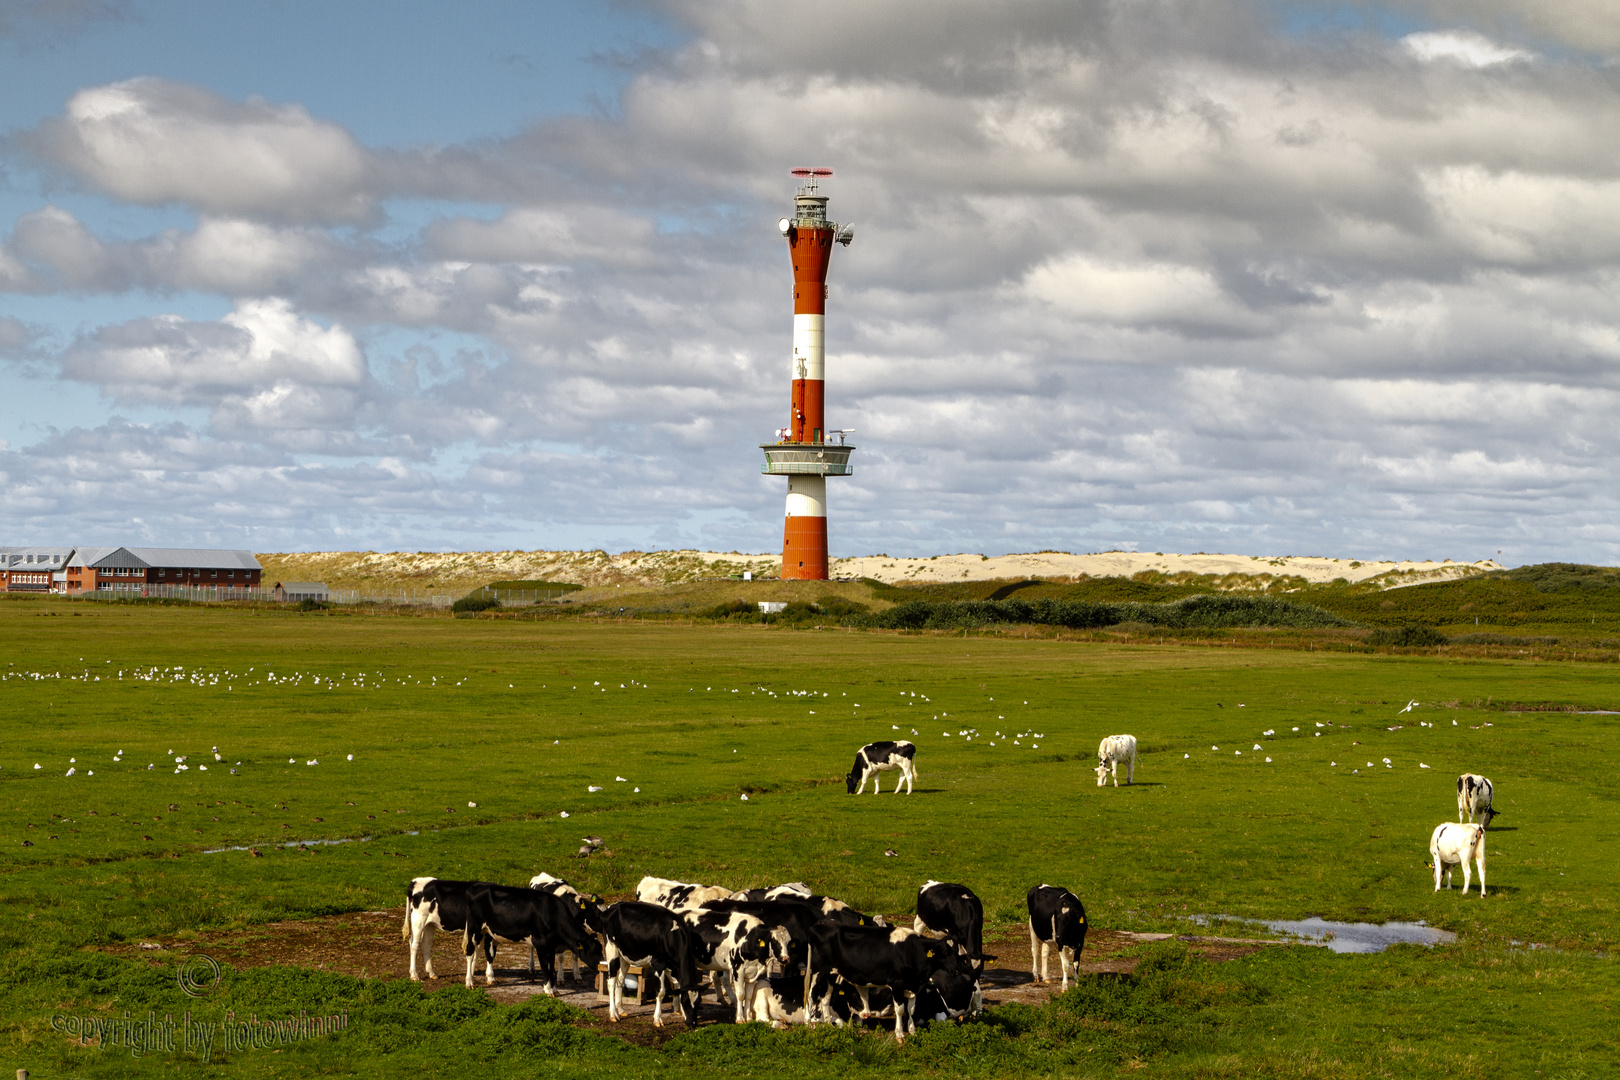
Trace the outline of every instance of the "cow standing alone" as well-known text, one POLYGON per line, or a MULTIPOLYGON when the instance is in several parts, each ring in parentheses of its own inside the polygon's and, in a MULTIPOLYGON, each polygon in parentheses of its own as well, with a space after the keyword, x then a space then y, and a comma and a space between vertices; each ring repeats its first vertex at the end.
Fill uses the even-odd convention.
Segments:
POLYGON ((908 741, 881 741, 865 745, 857 752, 854 764, 846 779, 848 793, 853 795, 862 793, 868 779, 872 780, 875 794, 880 792, 880 772, 898 769, 901 775, 895 786, 895 793, 899 793, 900 783, 905 783, 907 795, 912 793, 912 786, 917 774, 915 770, 915 745, 908 741))
POLYGON ((1497 812, 1493 808, 1493 785, 1489 779, 1476 774, 1466 773, 1460 775, 1457 782, 1458 796, 1458 822, 1463 822, 1466 811, 1468 823, 1476 820, 1487 829, 1497 812))
POLYGON ((1137 740, 1132 734, 1108 736, 1101 741, 1098 752, 1099 764, 1096 768, 1097 786, 1105 786, 1109 775, 1112 774, 1114 786, 1118 788, 1117 768, 1120 763, 1125 763, 1127 767, 1127 785, 1133 784, 1137 755, 1137 740))
POLYGON ((1067 889, 1043 884, 1029 890, 1027 897, 1032 963, 1038 982, 1050 983, 1048 965, 1051 950, 1057 950, 1060 964, 1063 991, 1067 991, 1071 967, 1078 973, 1078 957, 1083 948, 1087 927, 1084 908, 1079 899, 1067 889))

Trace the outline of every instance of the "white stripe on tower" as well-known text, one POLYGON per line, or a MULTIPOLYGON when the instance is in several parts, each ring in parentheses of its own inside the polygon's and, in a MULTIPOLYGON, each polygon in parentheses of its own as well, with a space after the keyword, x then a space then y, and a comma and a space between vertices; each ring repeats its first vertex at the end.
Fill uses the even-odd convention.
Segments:
POLYGON ((793 334, 793 364, 792 379, 824 381, 824 314, 795 313, 794 317, 793 334))

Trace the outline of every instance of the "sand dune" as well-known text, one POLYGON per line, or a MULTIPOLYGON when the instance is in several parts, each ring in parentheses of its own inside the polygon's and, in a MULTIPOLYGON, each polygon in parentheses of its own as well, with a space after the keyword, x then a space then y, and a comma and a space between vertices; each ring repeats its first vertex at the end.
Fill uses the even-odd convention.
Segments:
MULTIPOLYGON (((610 554, 604 551, 542 551, 442 552, 327 552, 260 554, 267 580, 311 580, 346 589, 461 589, 496 580, 547 580, 592 586, 617 584, 662 585, 751 572, 758 578, 778 574, 780 555, 687 550, 610 554)), ((1043 552, 986 557, 975 553, 899 559, 880 554, 832 560, 833 577, 868 577, 887 582, 944 582, 1035 577, 1052 579, 1132 575, 1146 571, 1174 575, 1216 575, 1222 588, 1256 587, 1283 577, 1316 584, 1342 578, 1354 582, 1376 578, 1388 586, 1458 578, 1503 568, 1493 561, 1363 561, 1310 556, 1263 557, 1234 555, 1115 552, 1088 554, 1043 552)))

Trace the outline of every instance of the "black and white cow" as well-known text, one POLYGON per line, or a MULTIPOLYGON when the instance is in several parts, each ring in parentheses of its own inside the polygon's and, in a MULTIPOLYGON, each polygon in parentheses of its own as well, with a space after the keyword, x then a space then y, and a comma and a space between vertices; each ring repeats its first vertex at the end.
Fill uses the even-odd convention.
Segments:
POLYGON ((1077 960, 1083 948, 1088 926, 1083 905, 1074 894, 1063 888, 1042 884, 1029 890, 1027 897, 1033 973, 1037 982, 1050 983, 1048 963, 1051 951, 1057 951, 1060 964, 1063 991, 1067 991, 1071 967, 1078 973, 1077 960))
POLYGON ((733 895, 732 890, 659 878, 648 875, 637 884, 636 897, 639 902, 661 906, 676 912, 694 910, 713 900, 729 899, 733 895))
POLYGON ((694 959, 698 967, 724 977, 726 991, 735 1008, 737 1023, 747 1023, 751 1017, 755 984, 768 976, 770 961, 787 962, 786 940, 779 936, 758 917, 738 912, 700 909, 678 913, 693 931, 694 959))
MULTIPOLYGON (((755 984, 752 1011, 754 1018, 778 1028, 793 1024, 809 1024, 810 1012, 805 1009, 805 979, 799 974, 764 978, 755 984)), ((811 979, 810 999, 817 1015, 832 1018, 832 1023, 841 1024, 851 1015, 846 1007, 840 1012, 841 1001, 835 1000, 834 985, 843 983, 836 975, 819 974, 811 979)))
MULTIPOLYGON (((928 880, 919 890, 913 929, 919 933, 930 930, 940 933, 953 940, 966 955, 975 957, 973 975, 976 983, 982 977, 983 961, 992 957, 982 956, 983 908, 980 899, 965 885, 928 880)), ((976 994, 969 1008, 977 1012, 981 1003, 976 994)))
POLYGON ((1458 821, 1462 824, 1466 811, 1468 823, 1477 820, 1487 829, 1497 812, 1493 808, 1493 785, 1489 779, 1477 774, 1465 773, 1460 775, 1457 782, 1458 798, 1458 821))
POLYGON ((938 974, 953 978, 968 974, 966 961, 960 955, 954 941, 927 938, 907 929, 836 925, 824 922, 813 927, 805 980, 805 998, 809 1000, 813 975, 838 973, 861 995, 861 1013, 871 1013, 870 992, 884 986, 895 996, 895 1036, 902 1041, 911 1022, 918 994, 938 974))
POLYGON ((908 794, 912 793, 912 785, 917 776, 915 768, 915 745, 908 741, 881 741, 865 745, 857 752, 854 764, 846 779, 848 794, 861 794, 869 778, 873 783, 875 794, 880 792, 880 772, 898 769, 902 773, 895 786, 895 793, 899 793, 900 784, 904 782, 908 794))
POLYGON ((1137 740, 1132 734, 1106 736, 1100 743, 1098 752, 1099 764, 1096 768, 1097 786, 1105 786, 1110 775, 1116 788, 1118 787, 1117 770, 1119 764, 1124 763, 1127 768, 1127 785, 1133 784, 1137 757, 1137 740))
MULTIPOLYGON (((562 878, 541 871, 529 880, 529 888, 551 893, 558 896, 576 898, 583 895, 562 878)), ((577 986, 580 982, 580 971, 581 961, 579 955, 570 951, 572 962, 572 979, 577 986)), ((529 959, 529 974, 532 982, 535 968, 535 950, 531 945, 529 959)), ((600 907, 601 899, 593 894, 584 897, 600 907)))
MULTIPOLYGON (((402 937, 410 945, 409 976, 414 981, 420 981, 418 957, 425 961, 426 976, 431 979, 438 978, 433 966, 432 949, 435 932, 441 930, 448 933, 464 932, 466 924, 468 890, 479 882, 439 879, 432 877, 416 877, 408 887, 402 937)), ((493 973, 494 943, 486 943, 486 966, 493 973)))
POLYGON ((759 888, 739 891, 731 894, 730 899, 753 901, 800 898, 809 898, 812 894, 811 888, 801 882, 793 882, 766 888, 759 888))
POLYGON ((699 983, 695 954, 694 933, 678 914, 660 906, 636 901, 626 901, 609 906, 600 918, 600 930, 606 941, 607 982, 610 1022, 616 1022, 624 1016, 622 1008, 623 984, 630 965, 643 967, 643 978, 658 979, 658 989, 655 996, 654 1025, 662 1028, 662 1000, 672 991, 684 1021, 689 1027, 695 1022, 699 983))
MULTIPOLYGON (((555 954, 563 950, 574 951, 593 971, 603 954, 595 935, 601 911, 590 901, 578 895, 564 896, 531 888, 479 883, 467 891, 468 908, 463 940, 467 962, 465 984, 472 988, 476 949, 481 940, 487 944, 491 939, 526 944, 539 956, 545 994, 554 994, 556 981, 555 954)), ((492 966, 486 962, 486 985, 494 982, 492 966)))

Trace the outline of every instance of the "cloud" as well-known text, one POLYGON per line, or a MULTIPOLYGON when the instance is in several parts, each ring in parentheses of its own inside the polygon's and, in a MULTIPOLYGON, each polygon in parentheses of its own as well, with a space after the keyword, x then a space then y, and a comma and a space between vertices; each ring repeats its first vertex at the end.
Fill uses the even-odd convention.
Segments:
POLYGON ((856 474, 831 490, 835 550, 1159 547, 1462 557, 1510 549, 1616 559, 1614 395, 1620 392, 1620 156, 1612 147, 1620 96, 1602 66, 1497 17, 1506 6, 1412 8, 1415 33, 1281 26, 1264 4, 915 2, 822 4, 814 36, 758 0, 666 4, 691 42, 639 58, 615 110, 542 120, 509 137, 435 146, 369 147, 295 105, 227 101, 199 88, 140 80, 82 91, 28 145, 110 199, 191 207, 195 224, 129 240, 100 236, 57 206, 23 216, 0 255, 0 281, 27 291, 202 291, 230 297, 234 312, 216 323, 153 315, 88 331, 57 360, 64 377, 101 387, 115 405, 206 410, 207 424, 184 435, 90 425, 74 439, 167 448, 181 477, 191 446, 218 446, 222 471, 258 452, 280 472, 252 474, 279 498, 305 483, 310 515, 338 514, 355 476, 400 495, 354 516, 368 543, 543 542, 700 542, 766 550, 780 540, 781 483, 758 475, 757 444, 786 419, 789 262, 773 223, 789 204, 789 165, 833 164, 831 213, 860 223, 857 243, 834 254, 828 305, 829 422, 858 429, 856 474), (369 228, 404 198, 435 200, 418 230, 369 228), (355 470, 323 471, 326 455, 343 455, 355 470))
POLYGON ((50 119, 21 141, 38 156, 91 188, 121 200, 151 206, 179 203, 209 214, 298 222, 350 222, 370 220, 375 214, 374 193, 368 188, 369 158, 364 149, 339 125, 315 120, 299 105, 276 105, 257 99, 235 103, 201 88, 148 76, 82 90, 71 96, 63 116, 50 119))
POLYGON ((1504 63, 1531 59, 1534 54, 1522 49, 1502 46, 1478 33, 1452 30, 1453 31, 1415 32, 1402 37, 1402 44, 1416 57, 1425 61, 1450 61, 1477 68, 1482 68, 1504 63))

